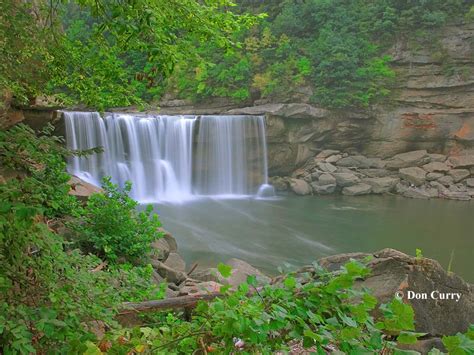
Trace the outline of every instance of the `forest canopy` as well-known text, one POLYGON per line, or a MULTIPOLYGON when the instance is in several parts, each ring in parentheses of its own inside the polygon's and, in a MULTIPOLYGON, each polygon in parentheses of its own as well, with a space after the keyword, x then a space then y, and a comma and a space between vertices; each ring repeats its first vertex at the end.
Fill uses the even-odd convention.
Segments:
POLYGON ((278 98, 290 96, 302 89, 309 90, 313 104, 329 108, 366 107, 388 95, 395 76, 387 50, 400 38, 430 46, 437 46, 436 30, 451 22, 471 21, 474 13, 470 0, 425 1, 373 0, 266 0, 262 1, 240 0, 235 4, 229 0, 184 1, 152 0, 127 1, 85 0, 24 2, 8 0, 0 4, 0 38, 1 44, 0 89, 23 104, 40 95, 54 95, 56 101, 67 106, 85 105, 99 110, 114 107, 155 103, 165 94, 196 101, 223 96, 238 101, 262 98, 278 98))

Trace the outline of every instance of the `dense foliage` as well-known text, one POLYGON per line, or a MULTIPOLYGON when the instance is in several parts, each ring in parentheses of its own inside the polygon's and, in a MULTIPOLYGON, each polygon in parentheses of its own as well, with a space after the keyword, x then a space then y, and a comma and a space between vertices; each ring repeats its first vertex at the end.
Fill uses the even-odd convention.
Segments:
POLYGON ((75 223, 73 227, 76 231, 83 247, 88 250, 92 250, 97 254, 110 262, 127 261, 136 263, 144 260, 151 251, 151 244, 161 236, 157 229, 161 226, 157 215, 153 213, 153 208, 151 204, 143 212, 137 212, 138 203, 128 196, 132 185, 127 181, 123 190, 119 190, 118 186, 112 183, 109 178, 104 178, 103 185, 104 193, 92 195, 88 200, 87 205, 79 223, 75 223))
MULTIPOLYGON (((103 193, 93 195, 84 207, 68 195, 68 175, 64 170, 64 158, 70 154, 83 154, 91 152, 69 152, 61 146, 48 128, 38 136, 26 126, 20 125, 0 134, 0 163, 4 174, 11 167, 13 175, 0 183, 0 351, 5 354, 24 353, 66 353, 99 354, 166 353, 187 354, 195 351, 225 353, 240 351, 247 353, 269 353, 276 350, 286 351, 293 346, 305 346, 320 354, 330 351, 342 351, 346 353, 403 353, 396 344, 413 344, 421 334, 414 332, 414 315, 411 307, 396 299, 378 307, 376 299, 366 290, 358 290, 353 287, 355 281, 368 275, 370 271, 359 261, 350 261, 338 272, 329 273, 316 264, 304 273, 290 274, 273 284, 261 287, 252 276, 236 290, 230 290, 228 286, 221 288, 222 296, 208 303, 200 303, 190 318, 179 313, 157 312, 142 317, 143 327, 123 328, 115 319, 122 303, 158 299, 164 296, 166 285, 152 282, 153 268, 145 261, 151 242, 160 236, 158 220, 147 211, 142 214, 135 212, 136 202, 128 198, 129 184, 122 192, 106 178, 103 193), (380 315, 376 321, 372 316, 376 309, 380 315), (97 338, 97 331, 106 332, 104 337, 97 338), (125 261, 141 262, 141 266, 135 266, 125 261), (68 226, 72 226, 77 235, 70 233, 68 226)), ((442 340, 452 354, 470 354, 474 349, 474 332, 471 328, 466 334, 446 337, 442 340)), ((232 272, 229 266, 221 264, 217 268, 224 278, 232 272)))
POLYGON ((72 104, 82 103, 99 109, 145 103, 160 93, 160 83, 170 75, 176 62, 193 56, 195 50, 194 41, 204 42, 211 37, 219 47, 231 46, 229 34, 255 23, 255 16, 238 15, 228 10, 233 4, 227 0, 209 0, 205 1, 187 0, 174 1, 162 0, 117 1, 97 0, 43 1, 27 2, 8 0, 0 4, 0 41, 1 46, 0 75, 0 92, 11 92, 20 103, 24 103, 40 94, 56 94, 56 101, 72 104))
POLYGON ((299 91, 312 92, 312 101, 321 106, 337 108, 352 106, 365 107, 388 94, 394 73, 389 64, 391 59, 385 52, 397 39, 420 40, 427 43, 436 42, 435 31, 451 19, 462 20, 472 6, 469 1, 458 0, 438 1, 407 1, 389 0, 379 1, 357 0, 310 0, 306 1, 288 0, 282 2, 268 1, 241 1, 241 10, 267 11, 270 16, 258 26, 248 30, 243 30, 235 35, 235 40, 243 43, 240 49, 220 50, 212 41, 199 45, 200 61, 180 63, 175 78, 170 83, 170 87, 183 98, 202 99, 208 97, 229 97, 239 100, 262 97, 275 97, 285 99, 297 95, 299 91))
MULTIPOLYGON (((102 261, 96 255, 86 254, 76 249, 62 236, 57 233, 66 217, 71 224, 78 223, 95 211, 89 206, 82 208, 72 196, 68 195, 70 177, 65 171, 64 157, 69 154, 58 142, 57 138, 50 136, 52 129, 48 128, 37 137, 33 131, 25 126, 19 125, 8 131, 0 132, 0 164, 4 172, 9 170, 15 176, 0 184, 0 351, 6 354, 15 353, 48 352, 69 353, 86 351, 85 341, 96 339, 86 325, 93 320, 101 320, 107 326, 116 326, 113 316, 115 307, 124 301, 163 297, 163 288, 151 282, 152 268, 148 265, 137 267, 129 265, 100 268, 102 261)), ((104 230, 112 230, 116 221, 136 216, 127 209, 114 208, 116 201, 113 196, 102 194, 94 197, 103 203, 103 209, 98 215, 114 213, 114 219, 108 220, 90 221, 88 227, 98 229, 96 223, 101 222, 104 230)), ((156 218, 151 220, 138 219, 128 225, 130 232, 137 234, 157 224, 156 218)), ((160 233, 155 230, 155 235, 147 234, 148 239, 159 237, 160 233)), ((149 246, 130 244, 137 249, 142 247, 148 250, 149 246)), ((119 195, 126 199, 126 194, 119 195)))

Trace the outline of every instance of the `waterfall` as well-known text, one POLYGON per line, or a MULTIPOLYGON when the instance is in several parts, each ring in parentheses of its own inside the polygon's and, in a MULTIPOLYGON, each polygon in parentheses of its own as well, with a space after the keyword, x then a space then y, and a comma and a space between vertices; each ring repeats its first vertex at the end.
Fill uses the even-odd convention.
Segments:
POLYGON ((64 112, 67 147, 73 150, 83 150, 101 146, 104 152, 84 157, 71 157, 68 162, 68 172, 99 186, 102 176, 111 176, 113 182, 123 186, 126 181, 132 181, 131 196, 141 202, 153 202, 166 201, 179 202, 202 196, 229 197, 268 195, 273 190, 268 187, 267 174, 267 158, 265 136, 265 124, 263 116, 186 116, 113 114, 106 114, 104 120, 97 112, 64 112))

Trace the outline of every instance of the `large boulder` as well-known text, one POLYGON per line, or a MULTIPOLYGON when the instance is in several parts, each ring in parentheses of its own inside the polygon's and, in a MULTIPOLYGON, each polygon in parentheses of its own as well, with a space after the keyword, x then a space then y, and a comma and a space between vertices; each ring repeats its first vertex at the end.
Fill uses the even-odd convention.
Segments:
POLYGON ((298 195, 307 195, 311 194, 311 187, 305 180, 299 179, 291 179, 290 182, 290 187, 293 192, 298 195))
POLYGON ((320 265, 334 271, 351 259, 361 260, 369 256, 373 258, 368 262, 368 266, 372 271, 369 277, 357 283, 359 288, 365 287, 371 289, 380 303, 390 302, 397 294, 402 297, 404 302, 411 304, 415 313, 415 326, 417 331, 428 333, 433 336, 442 335, 450 335, 460 332, 465 332, 470 324, 474 324, 474 291, 473 286, 465 282, 459 277, 454 274, 446 272, 437 261, 425 258, 416 258, 392 249, 384 249, 373 254, 355 253, 338 255, 324 258, 319 261, 320 265), (417 299, 413 297, 416 293, 420 297, 426 294, 426 299, 417 299), (451 299, 441 299, 441 295, 450 295, 451 299))
POLYGON ((448 175, 452 177, 455 183, 459 182, 464 179, 470 176, 470 171, 466 169, 453 169, 448 172, 448 175))
POLYGON ((320 183, 316 181, 310 184, 312 188, 314 193, 321 195, 326 195, 334 193, 336 190, 336 184, 330 184, 320 185, 320 183))
POLYGON ((391 159, 387 161, 386 167, 389 169, 397 169, 423 165, 429 162, 430 158, 426 150, 416 150, 418 151, 413 151, 405 153, 397 154, 391 159))
POLYGON ((236 258, 229 259, 225 264, 231 266, 232 268, 230 277, 226 278, 220 278, 221 283, 230 285, 234 288, 243 283, 247 281, 247 276, 255 276, 259 284, 264 284, 268 283, 272 280, 256 268, 244 261, 236 258))
POLYGON ((450 169, 447 164, 446 164, 442 162, 432 162, 422 166, 422 168, 428 172, 446 172, 450 170, 450 169))
POLYGON ((354 196, 365 195, 370 193, 372 189, 370 185, 363 183, 358 183, 358 184, 346 187, 343 188, 342 193, 342 194, 350 196, 354 196))
POLYGON ((324 173, 320 175, 318 179, 319 185, 335 185, 336 183, 336 178, 330 174, 326 173, 324 173))
POLYGON ((357 184, 360 180, 355 174, 351 173, 334 173, 333 175, 335 178, 338 186, 342 187, 346 187, 351 186, 357 184))
POLYGON ((385 193, 392 191, 399 182, 400 180, 399 178, 389 177, 381 177, 377 178, 368 178, 363 180, 363 182, 371 186, 372 188, 372 193, 378 194, 385 193))
POLYGON ((399 170, 399 176, 403 179, 411 183, 416 186, 419 186, 423 184, 426 180, 426 171, 418 167, 410 167, 406 168, 403 168, 399 170))
POLYGON ((454 168, 465 168, 474 167, 474 155, 463 155, 465 156, 450 157, 448 160, 448 164, 449 164, 454 168))
POLYGON ((68 183, 71 188, 69 192, 70 195, 75 196, 79 201, 86 202, 93 193, 100 193, 104 191, 100 188, 83 180, 76 176, 72 176, 68 183))

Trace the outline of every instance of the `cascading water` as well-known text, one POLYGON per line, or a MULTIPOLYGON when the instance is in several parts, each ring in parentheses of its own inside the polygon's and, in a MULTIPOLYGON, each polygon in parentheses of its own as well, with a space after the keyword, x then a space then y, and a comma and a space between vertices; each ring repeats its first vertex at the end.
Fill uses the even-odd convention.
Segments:
POLYGON ((229 197, 255 195, 260 196, 268 196, 273 191, 267 182, 267 165, 264 118, 260 116, 174 116, 150 115, 107 114, 103 120, 97 112, 64 112, 68 148, 75 150, 84 150, 100 146, 104 148, 104 152, 86 157, 74 157, 69 160, 68 168, 69 172, 99 186, 102 176, 111 176, 113 181, 122 186, 127 180, 132 182, 132 196, 140 202, 169 201, 178 202, 187 200, 200 196, 212 196, 229 197))

